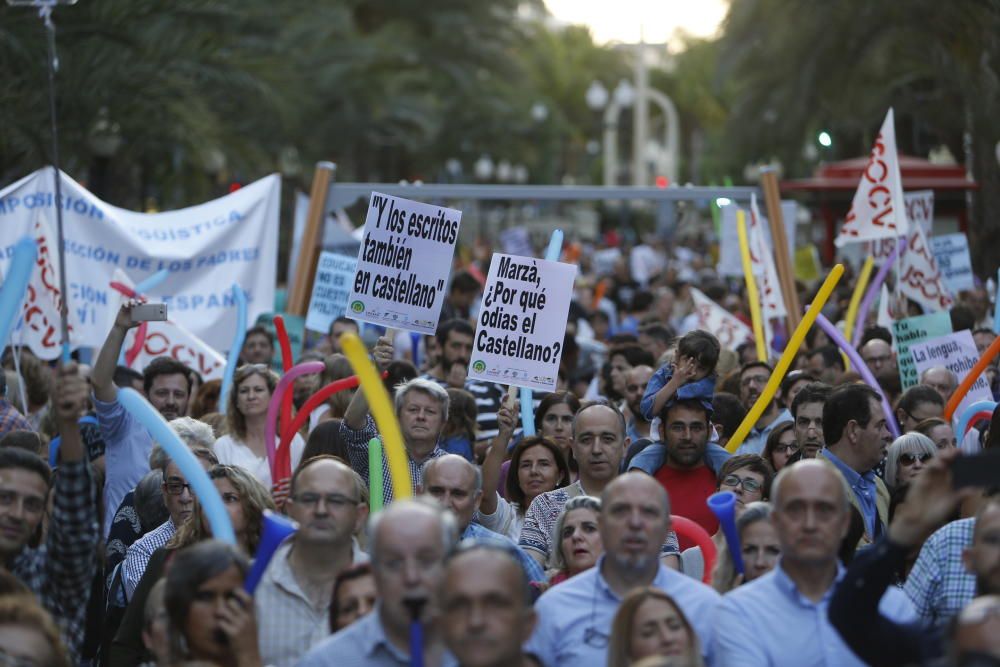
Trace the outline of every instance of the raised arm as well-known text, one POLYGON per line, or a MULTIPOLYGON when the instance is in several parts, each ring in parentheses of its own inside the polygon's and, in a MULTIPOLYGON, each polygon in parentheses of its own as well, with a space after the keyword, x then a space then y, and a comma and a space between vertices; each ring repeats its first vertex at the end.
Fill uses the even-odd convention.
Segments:
POLYGON ((94 394, 98 400, 105 402, 114 402, 117 397, 117 389, 113 383, 114 374, 118 361, 128 330, 140 324, 132 318, 131 312, 133 307, 141 303, 141 300, 129 299, 122 303, 112 327, 100 351, 92 370, 91 377, 94 394))
MULTIPOLYGON (((359 388, 354 394, 345 411, 343 423, 353 430, 360 430, 366 426, 369 407, 363 391, 359 388)), ((393 334, 388 330, 385 336, 379 338, 372 352, 373 360, 381 373, 392 362, 394 350, 392 340, 393 334)))
POLYGON ((482 466, 483 492, 480 510, 482 514, 491 515, 497 511, 498 497, 499 473, 506 454, 508 445, 515 429, 519 412, 519 402, 509 388, 507 394, 497 413, 499 432, 493 439, 482 466))

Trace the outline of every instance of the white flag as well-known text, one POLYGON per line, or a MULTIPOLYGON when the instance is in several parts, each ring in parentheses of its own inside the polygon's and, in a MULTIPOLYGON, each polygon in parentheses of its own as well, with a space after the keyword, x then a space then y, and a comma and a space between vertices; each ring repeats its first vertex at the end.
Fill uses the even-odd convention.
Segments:
POLYGON ((935 312, 950 309, 953 304, 953 299, 944 281, 930 246, 921 225, 914 225, 909 236, 908 243, 902 255, 899 281, 902 294, 918 303, 928 312, 935 312))
POLYGON ((909 227, 906 215, 894 128, 893 112, 890 108, 872 150, 853 200, 852 205, 835 243, 839 247, 847 243, 884 238, 894 238, 908 233, 909 227))
POLYGON ((755 195, 751 195, 751 203, 749 241, 754 275, 758 277, 758 290, 761 301, 763 317, 768 322, 774 318, 782 318, 787 315, 774 258, 774 254, 766 241, 763 228, 763 221, 758 208, 755 195))
POLYGON ((696 288, 690 287, 689 289, 693 299, 698 320, 698 328, 705 330, 717 337, 722 348, 734 350, 745 342, 752 340, 752 331, 746 324, 717 304, 696 288))
MULTIPOLYGON (((56 236, 41 208, 36 208, 31 232, 38 246, 37 261, 27 287, 23 309, 23 320, 19 331, 11 338, 28 346, 40 359, 51 360, 59 358, 61 353, 61 319, 60 312, 62 300, 56 236)), ((76 309, 70 308, 68 312, 68 327, 71 335, 79 328, 79 319, 76 309)), ((76 284, 72 283, 69 287, 77 290, 76 284)))

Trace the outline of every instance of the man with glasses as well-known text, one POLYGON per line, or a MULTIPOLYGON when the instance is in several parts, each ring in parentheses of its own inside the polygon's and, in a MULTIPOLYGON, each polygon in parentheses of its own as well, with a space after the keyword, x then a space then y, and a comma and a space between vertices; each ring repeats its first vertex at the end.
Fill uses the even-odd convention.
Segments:
POLYGON ((807 459, 815 458, 825 445, 823 437, 823 411, 824 405, 832 392, 832 387, 822 383, 812 383, 807 385, 798 392, 791 406, 791 414, 794 424, 793 429, 795 437, 796 448, 801 454, 800 458, 807 459))
POLYGON ((255 593, 255 604, 258 622, 258 641, 263 663, 280 667, 294 665, 310 648, 329 634, 330 605, 334 581, 344 570, 369 560, 367 555, 360 550, 353 539, 369 516, 364 484, 359 475, 338 459, 330 456, 317 456, 301 464, 291 481, 287 514, 300 525, 297 533, 276 551, 255 593))
POLYGON ((880 338, 872 338, 863 345, 860 350, 860 354, 864 362, 875 376, 884 373, 889 373, 894 374, 898 373, 896 357, 890 344, 880 338))
POLYGON ((655 480, 642 473, 630 472, 616 478, 604 490, 598 524, 605 551, 595 566, 548 590, 535 605, 538 621, 525 650, 537 657, 547 667, 586 665, 602 665, 606 663, 611 624, 622 598, 633 588, 654 586, 669 594, 687 618, 698 637, 703 655, 708 658, 719 595, 708 586, 664 566, 659 561, 659 551, 670 530, 671 507, 667 494, 655 480))
POLYGON ((324 667, 335 664, 339 667, 407 667, 412 664, 424 664, 436 667, 457 667, 457 661, 444 645, 440 628, 441 618, 439 599, 445 559, 455 546, 458 533, 453 515, 427 499, 399 500, 372 517, 368 525, 369 546, 378 602, 374 611, 313 647, 299 663, 299 667, 324 667), (413 621, 418 621, 422 636, 423 657, 410 662, 410 632, 413 621))
MULTIPOLYGON (((645 451, 632 461, 632 469, 639 469, 655 477, 672 498, 673 512, 696 522, 712 535, 718 528, 718 520, 704 502, 716 491, 717 470, 721 469, 720 460, 706 459, 711 423, 712 408, 710 403, 697 399, 686 399, 668 403, 660 414, 660 438, 665 445, 665 455, 658 467, 652 467, 655 463, 651 456, 644 456, 645 451)), ((681 549, 694 546, 689 540, 681 539, 681 549)), ((729 458, 727 453, 723 460, 729 458)))
POLYGON ((928 386, 937 391, 944 401, 947 401, 955 391, 958 385, 958 377, 954 372, 943 366, 936 366, 927 369, 920 374, 920 385, 928 386))
MULTIPOLYGON (((178 466, 169 458, 161 447, 157 444, 150 455, 149 462, 151 469, 159 469, 162 473, 163 500, 169 514, 169 519, 129 546, 121 566, 122 582, 126 601, 131 599, 154 551, 166 545, 183 523, 194 513, 194 493, 178 466)), ((169 423, 191 450, 206 471, 219 463, 211 447, 214 440, 214 435, 210 426, 189 417, 183 417, 169 423)))
MULTIPOLYGON (((781 407, 781 395, 779 390, 771 400, 751 430, 735 453, 740 454, 761 454, 770 432, 779 424, 792 419, 790 412, 781 407)), ((744 365, 740 372, 740 398, 747 410, 750 410, 762 393, 773 371, 770 365, 764 362, 756 361, 744 365)))
POLYGON ((818 457, 831 463, 844 479, 850 491, 849 501, 858 509, 863 519, 865 530, 860 546, 874 542, 884 533, 888 518, 889 494, 887 487, 874 471, 884 457, 892 439, 882 407, 879 394, 866 385, 852 384, 834 390, 824 406, 823 417, 824 438, 827 446, 818 457))

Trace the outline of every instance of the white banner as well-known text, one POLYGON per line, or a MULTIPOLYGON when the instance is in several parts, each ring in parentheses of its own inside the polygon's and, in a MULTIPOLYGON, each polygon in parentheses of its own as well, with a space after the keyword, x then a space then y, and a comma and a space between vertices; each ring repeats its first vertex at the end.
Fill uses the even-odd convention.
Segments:
MULTIPOLYGON (((927 238, 921 225, 912 225, 906 249, 898 261, 897 271, 900 292, 906 297, 915 301, 926 311, 931 312, 950 309, 953 302, 952 296, 939 268, 927 238)), ((896 239, 885 239, 870 243, 871 253, 876 259, 880 258, 884 261, 895 249, 896 239)))
MULTIPOLYGON (((944 367, 955 373, 960 384, 980 358, 975 342, 969 329, 957 332, 911 345, 910 350, 918 376, 928 369, 936 367, 944 367)), ((992 393, 985 378, 981 375, 973 384, 955 411, 956 417, 964 413, 967 408, 976 402, 984 400, 993 401, 992 393)))
POLYGON ((749 221, 749 240, 752 266, 754 275, 758 276, 758 290, 761 301, 763 318, 769 323, 771 319, 785 317, 787 313, 776 269, 773 248, 773 244, 769 244, 765 239, 762 227, 767 223, 762 220, 757 204, 755 195, 752 194, 749 221))
POLYGON ((709 332, 718 338, 722 348, 734 350, 742 344, 752 340, 752 331, 750 327, 720 306, 694 287, 688 287, 694 302, 695 309, 698 319, 698 328, 709 332))
POLYGON ((861 178, 850 209, 835 243, 839 247, 847 243, 884 238, 893 238, 906 234, 909 230, 906 213, 894 128, 894 114, 890 108, 871 152, 870 157, 861 178))
MULTIPOLYGON (((281 178, 273 174, 222 198, 207 203, 175 211, 151 214, 133 212, 104 203, 63 173, 61 181, 69 307, 78 324, 71 333, 72 347, 101 347, 115 316, 118 300, 108 286, 116 267, 124 270, 135 283, 166 267, 172 274, 150 294, 150 300, 167 302, 171 318, 217 349, 229 348, 237 321, 231 286, 237 282, 247 293, 249 322, 262 312, 273 311, 281 178)), ((52 169, 42 169, 0 191, 0 267, 6 273, 15 241, 34 230, 38 214, 43 214, 53 234, 56 229, 52 169)))
POLYGON ((435 333, 444 299, 461 221, 461 211, 372 192, 349 303, 352 318, 378 325, 430 335, 435 333))
POLYGON ((316 332, 327 333, 334 320, 344 315, 348 305, 352 282, 356 271, 357 259, 324 251, 319 258, 309 306, 305 323, 306 328, 316 332))
POLYGON ((953 294, 974 288, 974 277, 969 248, 968 239, 964 233, 958 233, 938 236, 930 238, 931 251, 946 285, 953 294))
POLYGON ((907 214, 907 218, 911 226, 919 224, 923 229, 925 236, 930 237, 932 230, 934 215, 934 194, 933 190, 919 190, 904 193, 904 200, 907 214))
POLYGON ((468 378, 544 391, 555 391, 577 266, 564 263, 502 254, 493 254, 479 313, 468 378))

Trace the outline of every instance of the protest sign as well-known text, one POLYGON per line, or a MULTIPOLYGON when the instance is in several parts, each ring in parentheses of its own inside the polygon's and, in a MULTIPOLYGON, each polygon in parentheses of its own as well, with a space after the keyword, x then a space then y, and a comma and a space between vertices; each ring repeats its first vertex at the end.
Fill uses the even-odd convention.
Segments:
POLYGON ((734 349, 752 339, 752 332, 749 326, 727 311, 694 287, 688 287, 694 302, 695 309, 698 319, 698 328, 709 332, 717 338, 724 349, 734 349))
POLYGON ((421 203, 373 192, 366 219, 363 237, 349 299, 350 317, 364 322, 431 335, 436 332, 459 232, 461 212, 453 209, 421 203))
POLYGON ((479 313, 468 378, 544 391, 555 391, 576 270, 574 265, 551 261, 501 254, 493 254, 479 313))
MULTIPOLYGON (((927 311, 947 310, 952 306, 953 300, 928 242, 922 226, 914 224, 908 237, 908 243, 901 256, 898 269, 899 289, 904 296, 917 302, 927 311)), ((885 262, 895 249, 897 239, 884 239, 870 243, 871 254, 877 259, 882 258, 885 262)))
POLYGON ((617 248, 607 248, 595 251, 592 255, 592 259, 593 271, 595 275, 601 277, 614 275, 616 263, 623 257, 621 251, 617 248))
POLYGON ((895 137, 893 109, 890 108, 870 154, 869 159, 863 172, 850 209, 835 243, 839 248, 847 243, 886 238, 894 238, 909 232, 895 137))
MULTIPOLYGON (((69 310, 76 319, 70 335, 71 347, 101 347, 117 310, 118 299, 108 288, 116 267, 124 270, 135 283, 163 269, 169 269, 171 275, 149 295, 151 300, 167 303, 171 319, 219 351, 228 347, 236 319, 231 287, 236 282, 248 293, 251 316, 270 308, 274 298, 281 179, 273 174, 214 201, 180 210, 153 214, 134 213, 102 202, 63 173, 61 188, 69 310)), ((55 205, 53 169, 43 168, 0 191, 0 270, 6 271, 15 242, 24 235, 33 233, 40 213, 54 233, 55 205)), ((38 355, 49 357, 47 349, 34 349, 38 355)), ((57 265, 52 235, 52 264, 57 265)), ((58 294, 58 282, 48 282, 58 294)))
MULTIPOLYGON (((204 381, 222 379, 226 361, 225 357, 187 329, 169 319, 165 321, 151 321, 147 323, 147 329, 145 338, 137 356, 133 359, 130 367, 140 371, 154 359, 161 356, 166 356, 179 361, 200 374, 204 381)), ((131 291, 135 286, 122 269, 115 269, 112 281, 124 286, 131 291)), ((128 331, 122 349, 130 350, 134 347, 139 328, 135 327, 128 331)), ((116 313, 121 301, 129 295, 122 292, 119 287, 114 300, 116 313)))
MULTIPOLYGON (((910 350, 918 376, 930 368, 944 367, 955 373, 960 384, 980 358, 974 339, 968 329, 911 345, 910 350)), ((993 397, 985 377, 980 375, 960 403, 954 414, 961 415, 973 403, 984 400, 992 401, 993 397)))
POLYGON ((915 344, 951 333, 951 322, 949 313, 944 312, 930 314, 893 321, 893 332, 897 347, 897 360, 903 391, 919 383, 919 375, 909 348, 915 344))
POLYGON ((907 214, 907 218, 911 225, 920 225, 923 229, 925 236, 929 237, 931 235, 934 215, 934 190, 919 190, 904 193, 904 201, 907 214))
POLYGON ((932 254, 947 287, 953 294, 974 288, 974 279, 969 248, 968 239, 964 233, 957 233, 933 237, 929 239, 932 254))
MULTIPOLYGON (((720 254, 717 269, 721 276, 743 277, 742 273, 738 235, 736 229, 736 211, 740 208, 735 204, 728 204, 720 208, 721 216, 719 241, 720 247, 720 254)), ((797 219, 797 202, 788 200, 781 202, 782 214, 790 256, 795 253, 795 246, 797 219)), ((773 250, 774 246, 767 217, 758 212, 758 221, 767 247, 773 250)), ((748 214, 748 221, 752 218, 748 214)))
POLYGON ((775 256, 772 250, 773 246, 765 238, 764 231, 767 227, 767 223, 762 218, 758 209, 755 195, 752 195, 749 222, 749 240, 751 259, 754 274, 757 278, 758 286, 758 293, 761 300, 762 312, 765 321, 769 323, 771 319, 785 317, 787 313, 775 264, 775 256))
POLYGON ((324 251, 320 255, 305 324, 306 329, 323 333, 327 333, 334 320, 345 314, 349 300, 350 288, 356 271, 357 259, 324 251))

